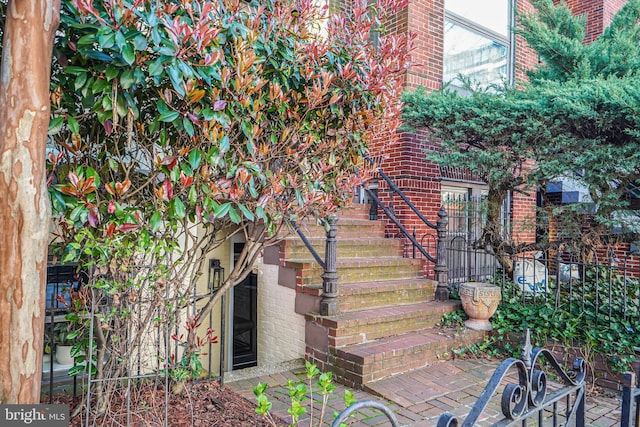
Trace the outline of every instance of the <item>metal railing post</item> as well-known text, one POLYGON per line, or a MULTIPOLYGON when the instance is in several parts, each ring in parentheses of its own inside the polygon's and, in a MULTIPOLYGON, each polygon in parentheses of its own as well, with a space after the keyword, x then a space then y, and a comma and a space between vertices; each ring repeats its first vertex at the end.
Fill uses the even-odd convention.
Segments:
POLYGON ((326 234, 325 267, 322 275, 323 283, 323 292, 322 299, 320 303, 320 314, 324 316, 331 316, 339 314, 338 285, 337 262, 337 225, 338 219, 331 216, 328 220, 329 228, 326 234))
POLYGON ((448 285, 448 270, 446 260, 446 248, 445 241, 447 233, 448 223, 448 214, 442 205, 437 215, 439 218, 436 223, 437 225, 437 254, 436 263, 434 270, 437 282, 435 297, 436 301, 444 301, 449 299, 450 295, 450 291, 448 285))

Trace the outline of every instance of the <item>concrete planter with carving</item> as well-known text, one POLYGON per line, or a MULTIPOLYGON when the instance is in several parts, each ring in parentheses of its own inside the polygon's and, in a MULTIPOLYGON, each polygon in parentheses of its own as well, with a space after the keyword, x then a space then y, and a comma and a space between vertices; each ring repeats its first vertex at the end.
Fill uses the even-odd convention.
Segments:
POLYGON ((489 320, 495 312, 501 299, 501 288, 492 284, 477 282, 468 282, 459 285, 459 293, 463 308, 469 319, 464 323, 469 329, 488 331, 493 329, 489 320))

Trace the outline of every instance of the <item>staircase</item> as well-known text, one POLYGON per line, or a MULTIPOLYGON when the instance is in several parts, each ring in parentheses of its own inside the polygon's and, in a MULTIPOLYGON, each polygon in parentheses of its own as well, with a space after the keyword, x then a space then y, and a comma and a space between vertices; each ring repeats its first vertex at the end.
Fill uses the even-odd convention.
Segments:
MULTIPOLYGON (((444 314, 459 308, 459 301, 434 302, 436 282, 422 277, 423 260, 402 258, 402 240, 384 238, 384 226, 382 222, 368 220, 368 205, 357 205, 340 217, 338 224, 337 269, 339 276, 339 292, 340 314, 335 316, 321 316, 318 309, 322 291, 322 269, 313 259, 305 244, 295 235, 286 239, 279 247, 280 282, 295 281, 296 295, 296 311, 306 316, 306 356, 322 370, 333 372, 340 381, 350 386, 361 387, 383 378, 426 366, 452 354, 450 350, 481 341, 485 333, 470 330, 446 331, 434 326, 444 314)), ((324 257, 325 230, 320 226, 306 224, 300 226, 318 253, 324 257)))

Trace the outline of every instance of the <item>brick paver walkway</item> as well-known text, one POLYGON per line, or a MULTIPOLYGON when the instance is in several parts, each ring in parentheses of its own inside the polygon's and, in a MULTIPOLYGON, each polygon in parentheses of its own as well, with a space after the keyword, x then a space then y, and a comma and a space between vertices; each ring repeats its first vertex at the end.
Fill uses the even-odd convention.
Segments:
MULTIPOLYGON (((357 401, 372 400, 386 404, 396 415, 401 426, 415 427, 432 427, 436 425, 438 417, 445 412, 449 412, 457 416, 459 421, 463 420, 477 400, 497 366, 498 362, 479 360, 465 360, 443 361, 407 374, 395 376, 375 382, 368 391, 352 390, 357 401)), ((282 372, 225 383, 250 401, 255 402, 252 388, 260 382, 266 382, 269 386, 267 393, 273 404, 272 414, 288 420, 289 394, 285 386, 288 380, 298 381, 304 377, 304 368, 301 367, 282 372)), ((596 397, 588 394, 586 405, 586 425, 596 427, 608 427, 620 424, 621 402, 619 397, 596 397)), ((378 411, 372 409, 358 412, 350 421, 349 426, 358 427, 387 427, 391 425, 387 418, 378 411)), ((346 387, 336 383, 336 387, 327 404, 326 416, 332 418, 334 411, 341 412, 344 408, 343 398, 346 387)), ((483 413, 486 424, 497 421, 501 417, 499 396, 494 396, 492 403, 483 413)), ((315 392, 316 408, 320 407, 319 394, 315 392)))

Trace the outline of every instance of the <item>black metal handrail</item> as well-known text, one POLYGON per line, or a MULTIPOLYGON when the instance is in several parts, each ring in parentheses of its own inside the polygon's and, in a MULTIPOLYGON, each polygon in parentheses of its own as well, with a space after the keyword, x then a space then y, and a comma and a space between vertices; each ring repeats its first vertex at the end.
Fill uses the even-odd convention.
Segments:
MULTIPOLYGON (((437 259, 428 253, 424 248, 417 240, 397 219, 390 209, 383 204, 381 202, 374 192, 367 188, 364 189, 374 202, 377 203, 390 220, 395 224, 406 237, 410 240, 414 247, 418 249, 423 256, 433 263, 437 263, 437 259)), ((426 224, 431 227, 430 223, 426 224)), ((403 196, 405 194, 399 193, 403 196)))
POLYGON ((439 218, 435 224, 429 221, 408 198, 368 155, 363 154, 364 159, 374 166, 377 172, 384 180, 388 185, 390 190, 396 193, 427 227, 437 231, 437 243, 436 256, 430 255, 416 237, 405 228, 395 216, 391 210, 380 201, 376 194, 365 186, 363 187, 369 196, 382 210, 385 214, 411 242, 414 248, 417 248, 426 259, 435 264, 434 271, 438 283, 436 289, 435 298, 440 301, 449 299, 450 293, 448 284, 445 241, 447 232, 448 220, 448 214, 442 205, 438 213, 439 218))
MULTIPOLYGON (((429 221, 394 183, 369 156, 365 154, 364 157, 371 165, 375 166, 377 172, 387 183, 392 191, 396 192, 399 196, 410 208, 428 227, 437 230, 438 226, 429 221)), ((403 231, 405 235, 409 236, 409 234, 403 231)), ((435 263, 435 260, 431 261, 435 263)), ((416 243, 418 246, 420 245, 416 243)))
POLYGON ((291 225, 305 245, 313 257, 320 266, 324 269, 326 268, 325 262, 320 256, 306 236, 299 227, 295 221, 290 221, 291 225))
POLYGON ((323 219, 328 227, 326 232, 325 251, 325 260, 322 259, 306 236, 294 221, 290 221, 290 223, 309 251, 317 263, 322 267, 324 271, 322 275, 323 285, 322 299, 320 303, 320 314, 324 316, 330 316, 339 314, 338 288, 337 259, 337 218, 333 217, 323 219))

